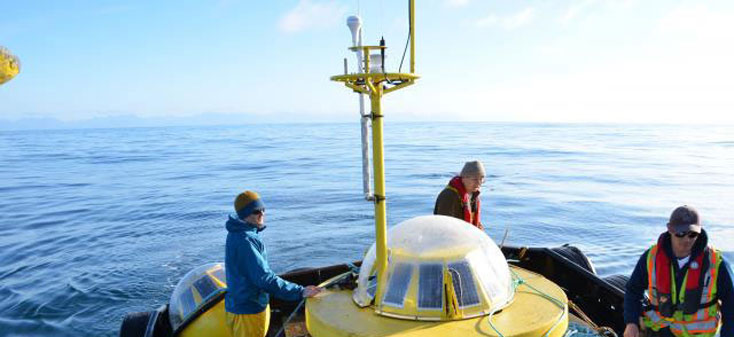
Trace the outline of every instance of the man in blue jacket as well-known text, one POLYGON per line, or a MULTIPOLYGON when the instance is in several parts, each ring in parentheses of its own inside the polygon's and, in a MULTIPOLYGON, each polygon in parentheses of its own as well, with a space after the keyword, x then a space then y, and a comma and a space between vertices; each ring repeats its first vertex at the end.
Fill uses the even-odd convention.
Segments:
POLYGON ((266 337, 270 319, 269 295, 288 301, 298 301, 306 297, 312 297, 320 292, 321 288, 310 286, 304 287, 284 280, 277 276, 269 267, 267 260, 267 253, 259 234, 264 228, 265 206, 258 194, 252 191, 245 191, 237 196, 234 202, 236 217, 230 216, 225 226, 228 231, 225 254, 225 266, 228 288, 225 299, 226 318, 234 337, 266 337))
POLYGON ((626 325, 623 337, 640 337, 640 321, 647 330, 645 336, 676 337, 713 337, 720 328, 720 337, 734 337, 734 288, 732 284, 732 271, 722 254, 708 245, 707 233, 703 230, 698 212, 691 206, 684 205, 675 209, 671 215, 667 227, 667 231, 661 234, 656 244, 642 254, 627 284, 624 300, 624 318, 626 325))

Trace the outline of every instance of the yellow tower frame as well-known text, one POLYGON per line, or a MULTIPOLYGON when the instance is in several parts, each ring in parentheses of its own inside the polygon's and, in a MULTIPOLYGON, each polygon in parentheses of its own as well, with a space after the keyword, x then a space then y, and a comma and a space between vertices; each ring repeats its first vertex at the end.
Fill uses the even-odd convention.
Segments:
MULTIPOLYGON (((345 74, 330 77, 332 81, 343 82, 345 86, 356 92, 370 96, 371 106, 370 118, 372 123, 372 139, 374 183, 374 210, 376 241, 376 267, 378 279, 378 284, 382 284, 386 281, 387 259, 386 210, 385 175, 384 173, 383 116, 381 106, 382 95, 407 87, 415 83, 419 76, 415 75, 415 50, 414 43, 415 39, 414 0, 409 0, 410 38, 410 73, 386 73, 383 68, 381 72, 370 72, 370 50, 384 51, 385 46, 361 46, 348 48, 353 51, 363 50, 365 73, 345 74)), ((378 308, 383 297, 380 293, 384 287, 377 286, 378 292, 374 297, 378 308)))

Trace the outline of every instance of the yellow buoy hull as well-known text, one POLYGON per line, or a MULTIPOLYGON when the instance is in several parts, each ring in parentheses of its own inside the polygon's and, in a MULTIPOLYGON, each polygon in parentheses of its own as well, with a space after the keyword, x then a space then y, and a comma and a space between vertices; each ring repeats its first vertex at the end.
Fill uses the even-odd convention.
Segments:
MULTIPOLYGON (((328 290, 323 294, 308 300, 306 306, 306 322, 309 333, 314 337, 359 336, 399 336, 403 337, 450 336, 500 336, 489 324, 489 316, 485 316, 453 321, 417 321, 387 317, 376 314, 372 307, 360 308, 353 302, 351 291, 334 291, 328 290)), ((562 289, 542 276, 517 267, 510 267, 526 282, 518 287, 513 303, 491 317, 493 326, 504 336, 527 337, 535 337, 542 336, 552 329, 547 336, 554 337, 562 337, 568 326, 568 314, 567 305, 562 309, 530 288, 530 286, 567 304, 567 298, 562 289)))
POLYGON ((224 303, 223 299, 204 313, 198 317, 185 327, 179 335, 181 337, 199 337, 203 336, 214 337, 231 337, 231 331, 226 321, 224 303))

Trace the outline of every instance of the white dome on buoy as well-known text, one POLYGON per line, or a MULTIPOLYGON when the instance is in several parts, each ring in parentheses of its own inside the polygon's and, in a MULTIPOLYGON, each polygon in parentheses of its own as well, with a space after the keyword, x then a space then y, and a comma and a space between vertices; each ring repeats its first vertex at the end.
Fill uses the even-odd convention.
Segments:
POLYGON ((500 249, 486 233, 463 221, 452 217, 431 215, 418 217, 404 221, 388 230, 388 262, 386 282, 378 287, 375 268, 376 252, 374 243, 363 260, 357 287, 353 293, 353 301, 362 308, 377 302, 381 304, 374 309, 377 313, 393 317, 420 320, 444 320, 461 319, 483 315, 501 309, 510 303, 514 295, 510 269, 500 249), (382 296, 381 301, 374 301, 375 295, 382 296))
POLYGON ((227 289, 225 268, 223 263, 211 263, 196 268, 188 272, 178 283, 172 293, 169 303, 169 319, 174 332, 182 331, 175 335, 184 337, 189 336, 197 336, 199 331, 207 331, 206 336, 229 336, 229 330, 225 329, 223 296, 227 289))

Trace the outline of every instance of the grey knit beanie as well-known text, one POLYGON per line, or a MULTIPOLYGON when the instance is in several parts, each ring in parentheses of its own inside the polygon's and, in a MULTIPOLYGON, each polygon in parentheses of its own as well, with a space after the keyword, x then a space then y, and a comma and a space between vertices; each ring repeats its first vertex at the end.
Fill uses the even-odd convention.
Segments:
POLYGON ((485 176, 485 170, 483 164, 477 160, 472 161, 467 161, 461 171, 460 175, 461 177, 480 176, 485 176))

